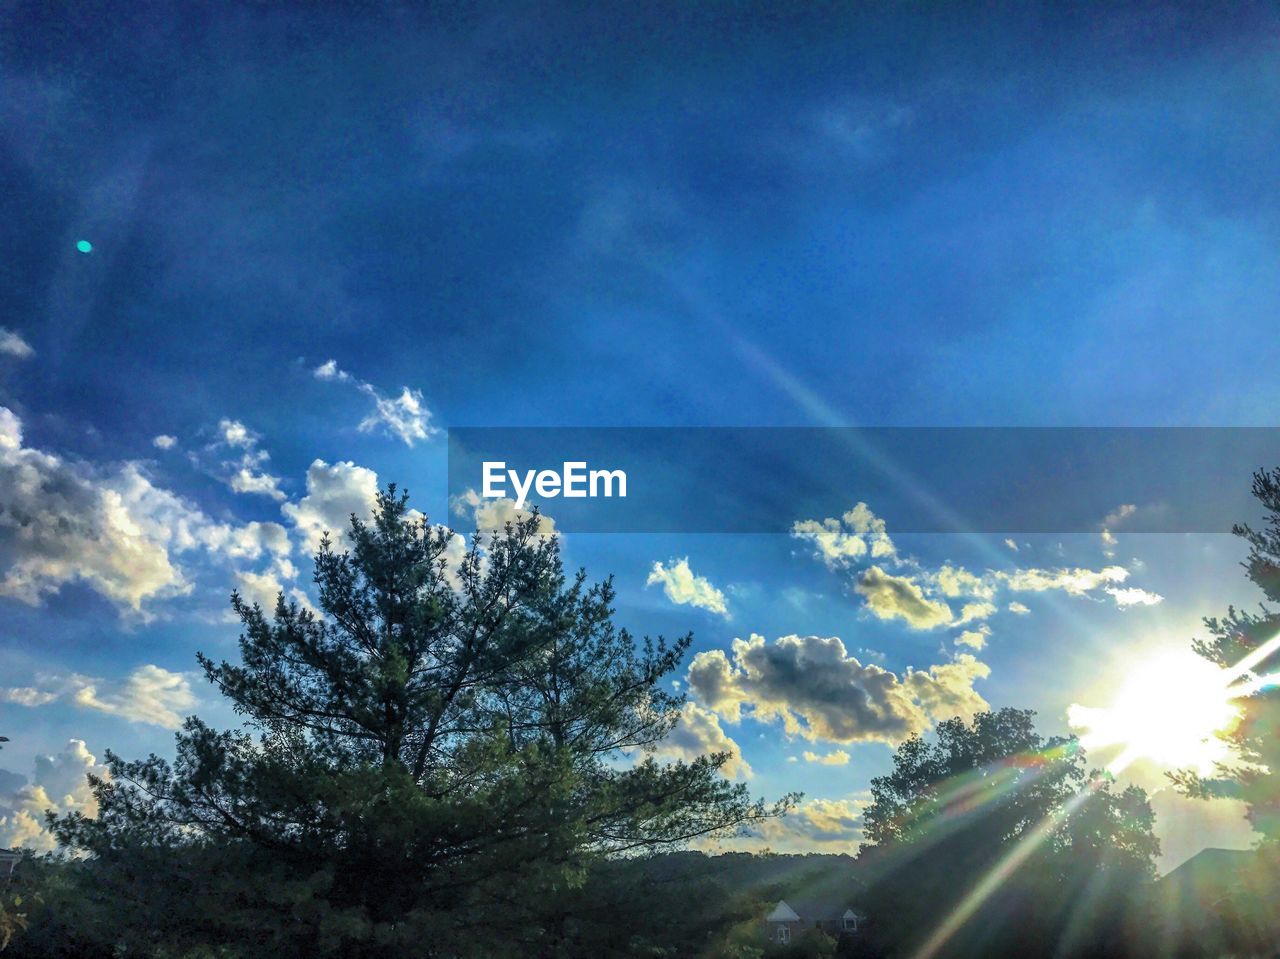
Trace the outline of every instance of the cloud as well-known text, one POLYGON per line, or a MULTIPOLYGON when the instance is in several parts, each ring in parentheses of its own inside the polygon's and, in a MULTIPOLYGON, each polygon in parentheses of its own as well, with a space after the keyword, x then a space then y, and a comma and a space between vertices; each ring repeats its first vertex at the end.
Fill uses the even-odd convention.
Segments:
POLYGON ((312 370, 315 378, 323 381, 350 384, 373 401, 373 410, 357 425, 360 432, 369 432, 380 428, 412 447, 417 441, 430 439, 440 431, 431 424, 432 412, 426 407, 422 391, 403 386, 398 396, 387 396, 371 383, 357 379, 338 367, 336 360, 329 359, 312 370))
POLYGON ((872 566, 863 573, 854 587, 855 591, 864 597, 866 608, 876 617, 884 620, 901 619, 911 628, 923 630, 945 625, 952 621, 952 612, 945 601, 929 599, 911 577, 890 575, 878 566, 872 566))
POLYGON ((974 629, 965 630, 956 637, 954 641, 956 646, 965 646, 979 651, 985 648, 991 631, 989 627, 984 624, 974 629))
POLYGON ((655 755, 690 761, 700 756, 716 753, 729 753, 729 758, 722 768, 722 772, 729 778, 750 778, 753 770, 743 757, 739 745, 724 732, 717 715, 693 702, 685 702, 678 723, 655 749, 655 755))
MULTIPOLYGON (((300 587, 284 584, 275 569, 262 572, 238 571, 234 574, 237 592, 251 604, 256 604, 269 613, 275 609, 279 594, 284 593, 287 599, 297 603, 302 608, 310 610, 313 614, 321 615, 308 596, 300 587)), ((291 574, 296 572, 290 563, 287 568, 291 574)))
MULTIPOLYGON (((997 600, 1001 591, 1022 592, 1061 591, 1073 596, 1087 596, 1100 590, 1110 592, 1120 606, 1160 602, 1155 593, 1115 589, 1131 575, 1127 568, 1113 564, 1100 569, 1072 568, 971 571, 948 561, 933 568, 910 556, 898 553, 882 522, 863 502, 839 519, 805 520, 793 524, 792 536, 814 544, 814 553, 829 569, 849 571, 853 591, 862 597, 866 610, 881 620, 900 620, 913 629, 927 630, 946 626, 962 626, 987 619, 998 612, 997 600), (965 600, 955 616, 948 600, 965 600)), ((1126 504, 1107 516, 1107 520, 1118 522, 1133 514, 1135 508, 1126 504)), ((1007 606, 1010 612, 1026 615, 1030 609, 1015 601, 1007 606)), ((1019 544, 1007 538, 1004 544, 1017 553, 1019 544)))
POLYGON ((950 662, 919 670, 909 668, 900 675, 850 656, 840 638, 789 635, 771 644, 757 634, 748 640, 734 639, 730 657, 720 650, 707 650, 696 655, 688 670, 688 686, 700 702, 734 724, 746 714, 761 722, 781 721, 787 733, 813 741, 897 743, 929 728, 936 720, 983 711, 988 706, 972 685, 989 674, 989 667, 967 654, 959 654, 950 662))
POLYGON ((326 381, 335 381, 344 382, 350 380, 350 375, 338 368, 336 360, 330 359, 314 369, 313 374, 318 379, 326 381))
POLYGON ((839 519, 808 520, 798 521, 792 526, 792 537, 812 543, 816 555, 831 569, 845 568, 852 562, 869 555, 873 558, 885 558, 894 556, 896 551, 893 542, 887 534, 884 521, 873 514, 864 502, 859 502, 839 519))
POLYGON ((9 410, 0 406, 0 594, 35 606, 68 583, 83 583, 124 609, 144 615, 143 604, 189 593, 192 585, 176 557, 195 552, 227 557, 247 556, 261 550, 258 539, 284 531, 276 524, 250 524, 245 528, 214 522, 194 505, 152 482, 142 464, 130 462, 109 468, 97 468, 24 445, 20 420, 9 410))
POLYGON ((223 447, 241 451, 236 459, 225 461, 220 465, 225 472, 223 479, 234 492, 267 496, 277 501, 282 501, 287 497, 279 487, 280 478, 270 474, 263 468, 270 458, 268 451, 257 448, 261 437, 239 421, 224 418, 218 424, 219 440, 213 448, 223 447))
POLYGON ((35 355, 35 351, 19 333, 0 326, 0 355, 5 355, 21 359, 29 359, 35 355))
POLYGON ((368 520, 372 515, 379 487, 377 473, 348 461, 337 462, 331 465, 320 459, 315 459, 308 469, 306 482, 307 492, 297 503, 284 503, 280 509, 300 533, 309 552, 317 550, 324 532, 329 531, 335 543, 341 542, 350 525, 350 518, 353 514, 361 520, 368 520))
POLYGON ((253 448, 260 439, 259 435, 248 429, 242 422, 223 418, 218 425, 218 429, 221 440, 226 446, 248 449, 253 448))
POLYGON ((1123 582, 1129 577, 1129 571, 1123 567, 1112 565, 1099 570, 1079 568, 1043 569, 1031 568, 995 574, 1013 591, 1026 592, 1039 592, 1051 590, 1061 590, 1069 595, 1082 596, 1091 591, 1110 584, 1123 582))
POLYGON ((152 444, 157 448, 163 450, 168 450, 174 448, 177 443, 176 437, 165 434, 161 434, 153 437, 152 444))
MULTIPOLYGON (((453 513, 460 517, 469 517, 477 531, 483 536, 500 535, 507 525, 527 520, 535 514, 531 511, 517 506, 511 497, 482 498, 475 489, 470 489, 452 498, 450 503, 453 513)), ((539 511, 538 532, 540 536, 549 537, 557 534, 555 521, 550 517, 539 511)))
POLYGON ((851 758, 850 754, 846 751, 842 750, 834 750, 824 754, 820 754, 810 751, 805 751, 802 756, 806 762, 824 765, 847 765, 851 758))
POLYGON ((660 562, 655 562, 646 581, 646 586, 661 584, 666 597, 677 605, 689 605, 728 617, 725 595, 706 578, 692 573, 687 557, 677 561, 673 559, 668 567, 660 562))
POLYGON ((779 818, 764 820, 747 828, 744 838, 719 844, 721 848, 726 847, 744 851, 805 852, 852 853, 863 838, 862 814, 869 801, 863 798, 834 799, 816 798, 804 802, 790 814, 779 818))
POLYGON ((77 674, 64 676, 44 675, 37 677, 36 685, 0 689, 0 700, 32 708, 43 706, 56 701, 68 701, 79 707, 117 716, 131 721, 173 729, 180 727, 184 715, 197 704, 188 675, 148 664, 138 667, 122 681, 114 683, 77 674))
POLYGON ((438 430, 430 425, 431 412, 426 408, 421 391, 403 387, 399 397, 384 397, 371 384, 361 384, 361 390, 374 400, 374 411, 361 421, 357 428, 362 432, 368 432, 380 427, 399 438, 411 448, 417 440, 426 440, 437 434, 438 430))
POLYGON ((1008 604, 1007 608, 1009 612, 1018 615, 1026 615, 1030 613, 1030 609, 1023 603, 1017 601, 1013 601, 1008 604))
POLYGON ((945 562, 940 568, 931 574, 931 579, 941 593, 948 598, 967 596, 983 599, 990 599, 995 593, 996 587, 989 576, 979 576, 963 568, 945 562))
POLYGON ((1113 598, 1117 607, 1123 609, 1133 606, 1152 606, 1161 603, 1165 597, 1159 594, 1134 587, 1121 588, 1107 587, 1104 591, 1113 598))
POLYGON ((71 739, 62 751, 55 755, 36 756, 33 780, 6 794, 0 794, 0 848, 25 847, 40 852, 52 852, 57 844, 44 826, 45 811, 52 810, 61 815, 78 812, 90 817, 97 815, 97 805, 86 777, 90 774, 106 778, 107 771, 88 750, 83 740, 71 739))
POLYGON ((960 616, 950 625, 961 626, 971 622, 988 618, 998 610, 994 603, 985 602, 967 603, 962 606, 960 616))

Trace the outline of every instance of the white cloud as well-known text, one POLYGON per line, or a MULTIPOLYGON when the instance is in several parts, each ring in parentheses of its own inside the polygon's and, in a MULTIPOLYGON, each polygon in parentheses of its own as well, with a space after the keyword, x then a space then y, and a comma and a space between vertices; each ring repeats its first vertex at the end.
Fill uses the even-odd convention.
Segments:
POLYGON ((358 429, 365 433, 381 427, 411 447, 419 440, 426 440, 437 434, 439 430, 430 425, 431 414, 425 405, 421 391, 403 387, 399 397, 386 397, 370 384, 361 384, 361 391, 374 400, 374 411, 359 423, 358 429))
POLYGON ((53 756, 36 756, 33 780, 6 795, 0 793, 0 848, 25 847, 40 852, 52 852, 57 845, 44 826, 44 812, 51 810, 61 815, 78 812, 91 817, 97 815, 97 805, 86 777, 89 773, 106 778, 107 771, 88 750, 83 740, 71 739, 62 751, 53 756))
MULTIPOLYGON (((300 587, 284 584, 275 569, 263 572, 239 571, 235 572, 236 590, 250 604, 256 604, 269 614, 275 609, 279 594, 284 593, 287 599, 297 603, 302 608, 310 610, 313 614, 321 615, 308 596, 300 587)), ((297 573, 289 563, 287 569, 292 573, 297 573)))
POLYGON ((315 459, 307 470, 307 494, 296 503, 284 503, 281 508, 282 512, 294 525, 302 536, 308 552, 315 552, 325 531, 329 531, 333 540, 338 544, 349 527, 352 514, 364 522, 371 517, 379 488, 377 475, 371 470, 348 461, 337 462, 331 465, 320 459, 315 459))
POLYGON ((895 576, 886 572, 878 566, 872 566, 863 573, 854 587, 855 591, 864 597, 867 609, 878 618, 886 620, 900 619, 913 629, 931 629, 950 623, 953 613, 945 601, 929 599, 914 580, 907 576, 895 576))
POLYGON ((426 405, 421 391, 404 386, 398 396, 387 396, 371 383, 358 380, 338 367, 336 360, 329 359, 312 370, 314 377, 322 381, 351 384, 374 402, 373 411, 358 424, 359 431, 366 432, 381 428, 411 447, 418 441, 429 439, 440 432, 431 424, 432 414, 426 405))
POLYGON ((174 729, 180 726, 184 715, 192 710, 196 703, 188 675, 149 664, 137 667, 123 681, 112 682, 76 674, 61 676, 45 674, 36 678, 36 685, 0 689, 0 700, 33 708, 59 701, 69 701, 77 706, 121 717, 130 721, 174 729))
POLYGON ((328 381, 335 380, 341 382, 349 380, 350 376, 346 372, 341 370, 334 359, 329 359, 314 369, 313 373, 316 378, 321 380, 328 381))
POLYGON ((810 751, 805 751, 802 756, 806 762, 824 765, 847 765, 851 758, 850 754, 846 751, 837 749, 824 754, 820 754, 810 751))
POLYGON ((164 450, 172 449, 177 443, 177 438, 171 435, 161 434, 153 438, 152 443, 156 448, 164 450))
MULTIPOLYGON (((469 517, 475 528, 483 537, 502 533, 506 525, 528 520, 534 515, 532 511, 517 507, 514 500, 508 497, 492 498, 482 498, 475 489, 469 489, 451 499, 451 509, 458 517, 469 517)), ((545 537, 556 535, 557 531, 554 520, 546 514, 539 512, 538 535, 545 537)))
POLYGON ((954 641, 957 646, 965 646, 979 651, 985 648, 991 631, 989 626, 982 624, 981 626, 961 632, 954 641))
POLYGON ((1104 591, 1113 598, 1117 607, 1123 609, 1133 606, 1152 606, 1161 603, 1164 597, 1159 594, 1134 587, 1121 588, 1107 587, 1104 591))
POLYGON ((728 611, 724 594, 706 578, 692 573, 687 557, 679 560, 672 560, 669 566, 655 561, 646 582, 646 586, 661 584, 667 598, 677 605, 689 605, 728 617, 728 611))
POLYGON ((224 418, 219 421, 218 428, 221 442, 230 447, 249 449, 255 446, 260 438, 258 434, 251 431, 240 421, 224 418))
POLYGON ((1006 538, 1003 542, 1007 548, 1014 552, 1019 552, 1019 545, 1011 538, 1006 538))
POLYGON ((225 481, 235 493, 264 495, 279 502, 286 498, 286 494, 279 488, 280 478, 269 473, 264 468, 270 457, 267 451, 259 448, 260 435, 246 427, 241 421, 223 418, 218 424, 219 440, 211 449, 222 447, 240 451, 238 458, 221 463, 225 481))
POLYGON ((0 327, 0 354, 11 356, 20 359, 29 359, 35 355, 35 351, 19 333, 0 327))
POLYGON ((743 757, 739 745, 724 732, 717 715, 693 702, 685 702, 679 721, 667 736, 656 747, 655 754, 660 757, 675 758, 690 761, 700 756, 716 753, 728 753, 729 758, 721 769, 728 778, 750 778, 753 770, 743 757))
POLYGON ((1026 615, 1030 613, 1030 609, 1023 603, 1017 601, 1013 601, 1008 604, 1007 608, 1009 612, 1018 615, 1026 615))
POLYGON ((266 553, 279 557, 291 551, 287 533, 280 524, 252 522, 242 526, 215 522, 190 502, 153 483, 143 464, 132 462, 101 468, 23 445, 21 422, 10 410, 0 406, 0 594, 35 606, 70 583, 82 583, 131 614, 147 620, 153 603, 190 593, 193 583, 178 559, 195 553, 222 560, 253 560, 266 553))
POLYGON ((788 734, 842 743, 871 741, 894 745, 930 727, 936 720, 983 711, 988 706, 972 685, 989 674, 989 667, 967 654, 959 654, 951 661, 922 670, 908 669, 900 675, 850 656, 840 638, 787 635, 771 644, 754 634, 748 640, 734 639, 730 656, 717 649, 697 654, 688 669, 688 686, 700 702, 735 724, 747 713, 759 721, 781 720, 788 734))
POLYGON ((812 543, 816 555, 831 569, 845 568, 852 562, 869 555, 875 559, 895 556, 895 546, 886 531, 884 521, 871 512, 865 503, 859 502, 839 519, 808 520, 798 521, 792 527, 792 537, 812 543))
POLYGON ((1038 592, 1052 590, 1061 590, 1069 595, 1082 596, 1091 591, 1115 583, 1122 583, 1129 577, 1129 571, 1123 567, 1112 565, 1099 570, 1079 568, 1042 569, 1032 568, 995 573, 1012 591, 1038 592))
POLYGON ((863 837, 862 814, 869 801, 863 798, 834 799, 815 798, 804 802, 791 813, 783 817, 764 820, 747 828, 743 837, 718 844, 716 848, 730 848, 735 850, 760 852, 766 849, 778 853, 798 852, 853 853, 863 837))

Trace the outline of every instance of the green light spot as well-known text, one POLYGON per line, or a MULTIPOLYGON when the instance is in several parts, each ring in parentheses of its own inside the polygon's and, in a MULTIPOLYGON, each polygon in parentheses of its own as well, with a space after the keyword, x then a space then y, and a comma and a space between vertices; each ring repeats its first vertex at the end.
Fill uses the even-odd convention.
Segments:
POLYGON ((76 243, 76 247, 79 252, 86 254, 92 252, 93 247, 90 241, 81 239, 76 243))

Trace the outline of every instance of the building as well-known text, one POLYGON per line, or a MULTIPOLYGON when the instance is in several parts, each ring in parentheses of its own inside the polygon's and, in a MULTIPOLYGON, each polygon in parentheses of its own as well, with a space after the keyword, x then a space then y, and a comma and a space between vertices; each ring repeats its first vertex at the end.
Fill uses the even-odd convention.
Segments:
POLYGON ((769 941, 785 945, 804 932, 813 929, 818 929, 834 938, 857 933, 860 927, 865 924, 866 918, 855 910, 850 903, 841 899, 798 899, 780 900, 765 917, 766 931, 769 941))

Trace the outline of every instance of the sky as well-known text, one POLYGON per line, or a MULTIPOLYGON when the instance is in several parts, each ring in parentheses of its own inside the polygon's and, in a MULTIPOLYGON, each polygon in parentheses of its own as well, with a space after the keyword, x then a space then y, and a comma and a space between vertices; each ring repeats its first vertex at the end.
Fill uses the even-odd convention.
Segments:
MULTIPOLYGON (((0 7, 0 562, 0 843, 48 844, 37 812, 86 807, 82 776, 106 754, 166 753, 183 715, 235 722, 195 670, 195 651, 232 656, 237 634, 227 595, 308 597, 311 547, 388 481, 408 489, 417 508, 466 532, 507 515, 513 504, 474 502, 448 484, 447 431, 464 427, 957 427, 1272 426, 1277 400, 1280 225, 1277 12, 1262 3, 1207 10, 1175 5, 797 5, 559 4, 343 5, 12 3, 0 7)), ((666 755, 730 748, 732 774, 766 797, 803 789, 800 812, 746 842, 775 849, 853 850, 869 780, 889 769, 892 746, 949 715, 998 706, 1035 707, 1046 733, 1081 732, 1154 662, 1186 653, 1203 617, 1260 600, 1239 571, 1244 548, 1229 535, 1137 532, 1164 505, 1150 488, 1124 490, 1058 534, 910 533, 911 521, 843 475, 827 475, 826 509, 796 503, 789 528, 769 533, 563 531, 568 564, 618 578, 618 620, 635 632, 696 637, 675 681, 690 701, 666 755)), ((1163 784, 1170 757, 1146 757, 1123 774, 1152 789, 1168 867, 1204 846, 1248 843, 1238 808, 1182 800, 1163 784)), ((916 478, 939 485, 954 465, 940 461, 916 478)))

